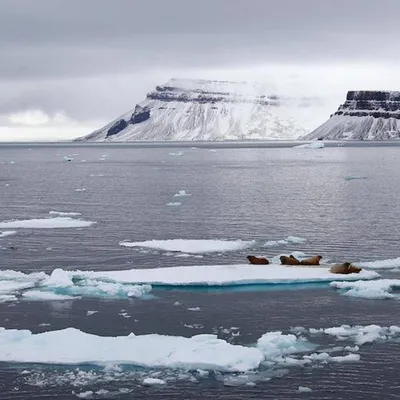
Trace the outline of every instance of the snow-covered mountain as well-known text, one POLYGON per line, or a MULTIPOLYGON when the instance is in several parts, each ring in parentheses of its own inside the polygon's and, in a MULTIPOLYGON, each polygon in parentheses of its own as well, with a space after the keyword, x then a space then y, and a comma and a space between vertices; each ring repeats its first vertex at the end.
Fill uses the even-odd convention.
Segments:
POLYGON ((328 120, 305 137, 303 139, 322 139, 341 140, 345 139, 362 140, 379 140, 396 139, 400 138, 400 92, 396 91, 348 91, 346 100, 328 120))
POLYGON ((177 141, 210 140, 291 139, 295 139, 304 135, 317 125, 315 121, 314 98, 307 97, 295 98, 280 97, 266 93, 263 85, 242 82, 200 80, 172 79, 162 86, 157 86, 155 90, 147 94, 146 99, 131 110, 92 133, 76 140, 81 141, 159 141, 172 140, 177 141))

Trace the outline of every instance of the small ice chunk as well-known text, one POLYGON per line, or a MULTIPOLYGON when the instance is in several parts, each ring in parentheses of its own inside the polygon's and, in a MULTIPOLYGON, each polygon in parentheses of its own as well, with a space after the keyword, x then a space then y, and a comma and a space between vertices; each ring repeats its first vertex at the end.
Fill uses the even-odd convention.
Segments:
POLYGON ((179 206, 183 203, 179 202, 170 202, 165 204, 168 206, 179 206))
POLYGON ((182 156, 183 154, 183 152, 179 151, 177 152, 170 152, 169 155, 172 156, 182 156))
POLYGON ((82 192, 86 191, 86 188, 78 188, 74 190, 77 192, 82 192))
POLYGON ((152 378, 148 377, 143 380, 143 384, 148 386, 157 385, 165 385, 166 383, 165 381, 157 378, 152 378))
POLYGON ((42 286, 48 287, 61 288, 70 287, 74 285, 73 281, 72 281, 67 272, 60 268, 56 268, 58 269, 53 270, 49 278, 45 280, 42 284, 42 286))
POLYGON ((174 194, 174 197, 182 197, 191 196, 191 194, 186 192, 185 190, 182 190, 178 191, 178 193, 174 194))
POLYGON ((179 306, 182 304, 178 301, 176 301, 176 303, 175 301, 173 305, 175 306, 179 306))
POLYGON ((96 313, 98 313, 98 311, 96 310, 88 310, 86 314, 88 316, 90 316, 96 313))
POLYGON ((77 392, 76 397, 83 399, 92 398, 94 393, 92 392, 94 391, 86 391, 84 392, 78 393, 77 392))
POLYGON ((296 148, 313 149, 319 149, 324 148, 324 143, 321 141, 316 141, 314 142, 308 143, 300 145, 295 146, 292 148, 296 148))
POLYGON ((400 289, 400 279, 379 279, 381 280, 368 281, 342 282, 337 282, 335 281, 330 283, 330 286, 344 291, 343 294, 347 296, 364 298, 367 299, 388 299, 395 298, 395 295, 390 292, 394 289, 400 289))
POLYGON ((192 307, 187 309, 190 311, 200 311, 201 310, 200 307, 192 307))
POLYGON ((308 387, 300 386, 298 388, 298 392, 301 393, 305 393, 312 392, 312 389, 308 387))
POLYGON ((400 267, 400 257, 393 259, 380 260, 367 262, 363 262, 355 263, 355 265, 356 265, 363 268, 382 269, 395 269, 399 267, 400 267))
POLYGON ((76 216, 80 216, 81 214, 82 213, 74 212, 68 212, 54 211, 50 211, 49 213, 50 215, 63 216, 71 216, 69 217, 76 216))
POLYGON ((0 232, 0 238, 5 238, 3 237, 11 236, 16 234, 16 231, 2 231, 4 232, 0 232))
POLYGON ((74 158, 69 156, 64 156, 63 159, 63 161, 69 162, 73 161, 74 158))

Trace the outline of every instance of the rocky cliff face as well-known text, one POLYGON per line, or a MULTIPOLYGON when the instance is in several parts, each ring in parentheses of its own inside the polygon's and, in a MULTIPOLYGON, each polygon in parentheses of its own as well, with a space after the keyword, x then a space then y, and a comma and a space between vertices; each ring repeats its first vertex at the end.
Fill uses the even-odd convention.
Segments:
POLYGON ((240 140, 263 139, 295 139, 305 134, 313 124, 312 109, 313 99, 304 97, 293 99, 285 98, 265 93, 261 85, 242 82, 199 80, 170 79, 170 81, 147 94, 146 99, 133 109, 91 134, 76 140, 83 141, 140 141, 189 140, 240 140))
POLYGON ((383 140, 400 138, 400 92, 394 91, 348 91, 346 100, 330 118, 330 119, 306 136, 305 139, 325 139, 340 140, 344 139, 363 140, 383 140))

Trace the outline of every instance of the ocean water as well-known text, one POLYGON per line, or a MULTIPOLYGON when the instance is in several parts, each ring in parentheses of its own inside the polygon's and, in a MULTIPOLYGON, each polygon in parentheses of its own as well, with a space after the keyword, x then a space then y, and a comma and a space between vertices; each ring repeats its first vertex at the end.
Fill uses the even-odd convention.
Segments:
MULTIPOLYGON (((399 257, 400 226, 398 221, 400 188, 399 147, 365 145, 306 149, 211 145, 196 147, 63 145, 0 145, 0 221, 50 218, 50 211, 81 213, 79 218, 96 223, 91 227, 56 229, 9 228, 17 233, 0 239, 1 270, 51 273, 54 269, 109 270, 246 263, 246 255, 251 253, 271 257, 296 251, 321 255, 332 262, 385 260, 399 257), (170 239, 255 241, 251 249, 223 252, 204 253, 197 257, 160 250, 122 247, 119 242, 170 239), (290 236, 304 238, 306 243, 287 243, 265 248, 265 242, 282 240, 290 236), (184 189, 192 196, 178 198, 173 195, 184 189), (178 206, 166 205, 177 201, 182 203, 178 206)), ((253 345, 265 332, 278 331, 290 333, 290 327, 323 328, 343 325, 400 325, 400 307, 397 299, 375 300, 347 297, 325 284, 251 286, 221 289, 209 288, 153 289, 149 298, 83 298, 66 301, 36 301, 20 300, 0 304, 1 326, 7 329, 28 329, 36 333, 73 327, 98 336, 157 334, 189 337, 196 334, 213 333, 233 344, 253 345), (87 310, 99 311, 88 317, 87 310), (199 306, 198 313, 187 310, 199 306)), ((36 398, 73 399, 77 394, 92 391, 91 398, 202 399, 211 396, 220 399, 349 399, 400 399, 399 361, 400 351, 399 341, 384 341, 364 345, 359 349, 360 361, 352 363, 317 363, 300 367, 279 365, 259 371, 253 385, 245 385, 236 374, 214 374, 200 378, 195 373, 172 370, 123 370, 118 376, 105 373, 101 368, 92 366, 25 365, 4 363, 0 364, 0 399, 36 398), (167 385, 148 387, 140 384, 146 375, 167 379, 167 385), (298 393, 299 385, 313 388, 311 393, 298 393)), ((321 347, 340 346, 342 342, 323 337, 316 339, 321 347)), ((378 270, 383 277, 400 278, 400 271, 396 270, 378 270)))

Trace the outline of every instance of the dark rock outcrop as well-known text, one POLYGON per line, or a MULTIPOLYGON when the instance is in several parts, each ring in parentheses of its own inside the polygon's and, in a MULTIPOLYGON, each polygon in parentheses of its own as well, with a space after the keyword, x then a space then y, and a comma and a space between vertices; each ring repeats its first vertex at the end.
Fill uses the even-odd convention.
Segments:
POLYGON ((110 128, 108 129, 106 137, 109 137, 117 134, 127 127, 128 125, 128 124, 124 119, 120 119, 110 128))
POLYGON ((139 105, 138 104, 135 108, 135 110, 131 117, 130 122, 132 124, 137 124, 145 121, 149 119, 150 117, 150 109, 146 107, 142 107, 139 105))

